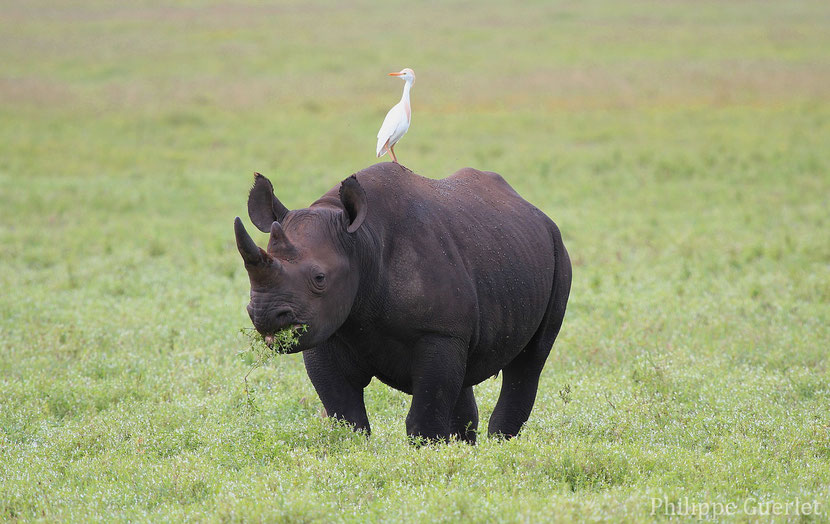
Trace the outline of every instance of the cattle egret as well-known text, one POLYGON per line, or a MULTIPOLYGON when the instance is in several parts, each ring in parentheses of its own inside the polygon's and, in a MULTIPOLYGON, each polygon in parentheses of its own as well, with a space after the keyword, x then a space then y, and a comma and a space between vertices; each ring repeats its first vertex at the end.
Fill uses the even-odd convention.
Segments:
POLYGON ((410 125, 411 119, 410 91, 415 79, 415 75, 413 70, 409 68, 405 68, 398 72, 389 73, 389 76, 397 76, 405 81, 402 98, 398 103, 389 110, 379 131, 377 136, 378 140, 377 145, 377 157, 379 158, 384 155, 388 151, 394 162, 397 163, 397 159, 394 152, 394 146, 403 136, 407 131, 410 125))

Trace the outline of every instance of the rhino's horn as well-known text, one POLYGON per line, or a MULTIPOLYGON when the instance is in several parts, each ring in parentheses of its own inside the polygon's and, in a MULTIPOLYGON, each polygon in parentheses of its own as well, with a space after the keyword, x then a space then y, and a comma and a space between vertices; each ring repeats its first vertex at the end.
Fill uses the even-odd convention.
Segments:
POLYGON ((236 217, 234 222, 234 226, 237 246, 240 254, 246 265, 258 265, 264 261, 261 249, 255 243, 246 230, 240 218, 236 217))
POLYGON ((298 253, 294 245, 291 243, 282 227, 278 221, 274 221, 271 225, 270 230, 270 238, 268 246, 268 253, 271 254, 278 255, 278 258, 285 260, 291 260, 297 257, 298 253))

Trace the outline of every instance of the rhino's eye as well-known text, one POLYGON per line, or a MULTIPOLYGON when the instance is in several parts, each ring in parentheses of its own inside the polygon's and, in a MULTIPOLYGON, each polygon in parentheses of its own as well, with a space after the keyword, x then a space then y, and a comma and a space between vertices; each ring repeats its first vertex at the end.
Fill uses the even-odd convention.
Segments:
POLYGON ((314 273, 312 280, 312 285, 315 291, 323 291, 326 285, 326 280, 325 276, 322 272, 314 273))

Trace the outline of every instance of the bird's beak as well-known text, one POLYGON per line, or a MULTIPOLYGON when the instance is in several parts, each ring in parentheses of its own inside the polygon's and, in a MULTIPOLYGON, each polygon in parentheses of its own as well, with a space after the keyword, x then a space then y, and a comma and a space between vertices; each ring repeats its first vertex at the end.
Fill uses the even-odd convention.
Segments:
POLYGON ((399 72, 391 72, 393 73, 388 73, 388 76, 401 76, 405 73, 399 72))

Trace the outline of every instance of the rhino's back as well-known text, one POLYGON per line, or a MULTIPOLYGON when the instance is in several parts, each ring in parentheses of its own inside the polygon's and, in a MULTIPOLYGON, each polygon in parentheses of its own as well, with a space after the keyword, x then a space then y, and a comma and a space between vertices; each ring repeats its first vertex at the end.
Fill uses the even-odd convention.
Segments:
MULTIPOLYGON (((374 165, 354 174, 367 194, 370 215, 381 222, 400 221, 419 221, 426 213, 431 223, 444 217, 449 218, 454 227, 463 226, 466 220, 477 222, 487 217, 501 217, 500 222, 509 221, 517 215, 526 220, 538 220, 542 222, 549 220, 540 211, 526 201, 498 174, 467 168, 462 169, 443 179, 432 179, 423 177, 398 164, 389 162, 374 165)), ((328 193, 336 197, 338 186, 328 193)))

